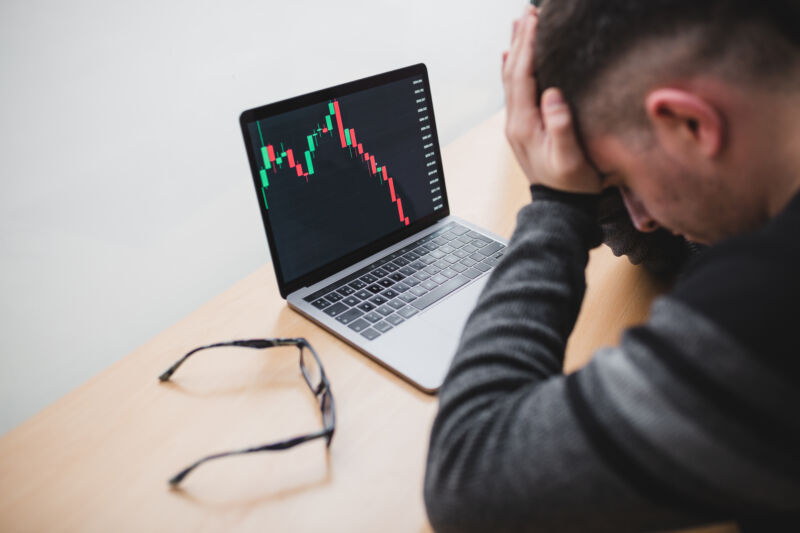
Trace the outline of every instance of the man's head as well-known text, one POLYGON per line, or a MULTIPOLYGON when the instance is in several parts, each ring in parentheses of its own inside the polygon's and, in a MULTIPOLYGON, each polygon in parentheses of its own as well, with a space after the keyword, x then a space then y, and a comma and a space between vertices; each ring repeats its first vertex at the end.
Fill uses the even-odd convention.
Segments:
POLYGON ((659 224, 697 241, 711 242, 755 227, 781 209, 800 184, 800 126, 800 6, 790 0, 545 0, 540 11, 536 43, 535 70, 540 91, 552 86, 558 87, 571 107, 580 136, 589 158, 607 179, 622 190, 634 222, 643 231, 659 224))

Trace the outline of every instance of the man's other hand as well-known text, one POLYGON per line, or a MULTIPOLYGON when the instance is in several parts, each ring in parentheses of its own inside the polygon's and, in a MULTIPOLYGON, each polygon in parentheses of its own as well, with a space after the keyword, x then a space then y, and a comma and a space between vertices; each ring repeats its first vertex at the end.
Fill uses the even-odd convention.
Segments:
POLYGON ((541 184, 557 190, 580 193, 599 193, 602 189, 602 183, 597 173, 588 163, 579 145, 574 131, 570 109, 557 88, 550 88, 543 92, 541 110, 536 103, 537 88, 534 73, 534 45, 538 20, 538 10, 532 6, 527 6, 524 15, 514 23, 511 48, 503 54, 503 80, 507 104, 506 136, 518 161, 531 184, 541 184))

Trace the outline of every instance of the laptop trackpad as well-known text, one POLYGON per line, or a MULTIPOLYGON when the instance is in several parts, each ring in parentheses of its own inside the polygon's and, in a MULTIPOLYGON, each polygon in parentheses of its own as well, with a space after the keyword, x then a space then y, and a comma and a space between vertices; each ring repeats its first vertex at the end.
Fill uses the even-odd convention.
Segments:
POLYGON ((475 306, 486 281, 486 276, 451 295, 439 305, 429 310, 425 315, 423 320, 435 331, 437 335, 449 340, 453 343, 453 351, 456 348, 465 324, 475 306))

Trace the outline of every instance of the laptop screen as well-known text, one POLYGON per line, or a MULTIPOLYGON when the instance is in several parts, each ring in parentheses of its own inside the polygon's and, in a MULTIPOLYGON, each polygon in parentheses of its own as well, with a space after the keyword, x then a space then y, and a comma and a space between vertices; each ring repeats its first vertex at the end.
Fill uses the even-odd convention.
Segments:
POLYGON ((242 124, 257 192, 280 284, 289 284, 347 257, 358 261, 358 251, 364 251, 394 235, 400 241, 416 223, 448 212, 429 86, 424 65, 418 65, 242 113, 242 124))

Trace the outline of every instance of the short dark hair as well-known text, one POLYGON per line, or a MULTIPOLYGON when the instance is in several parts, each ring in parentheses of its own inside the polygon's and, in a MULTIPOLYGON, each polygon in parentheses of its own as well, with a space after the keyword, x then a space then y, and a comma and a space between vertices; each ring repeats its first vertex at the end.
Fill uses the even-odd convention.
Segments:
MULTIPOLYGON (((596 97, 598 80, 627 55, 647 41, 661 42, 694 31, 693 68, 700 69, 733 56, 732 67, 740 77, 756 80, 774 79, 787 76, 789 69, 796 68, 800 46, 800 3, 796 0, 545 0, 541 6, 536 43, 535 68, 540 97, 542 91, 549 87, 558 87, 573 110, 580 131, 581 114, 589 100, 596 97)), ((605 107, 607 113, 639 113, 643 116, 644 110, 616 109, 624 102, 616 101, 605 107)))

